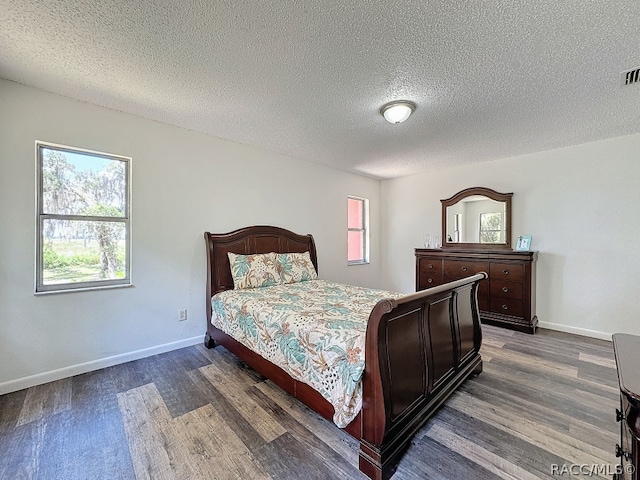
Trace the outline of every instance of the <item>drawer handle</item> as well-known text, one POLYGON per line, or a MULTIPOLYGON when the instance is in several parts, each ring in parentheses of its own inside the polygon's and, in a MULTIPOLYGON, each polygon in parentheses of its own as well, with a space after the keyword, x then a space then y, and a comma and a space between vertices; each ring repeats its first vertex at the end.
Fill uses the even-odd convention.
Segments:
POLYGON ((505 304, 503 304, 501 308, 504 310, 508 310, 508 306, 505 304))
POLYGON ((427 281, 427 283, 432 283, 433 281, 433 279, 429 278, 427 281))
POLYGON ((507 293, 509 290, 509 288, 507 287, 503 287, 502 290, 503 292, 507 293))
POLYGON ((433 269, 433 264, 428 264, 428 268, 431 269, 433 269))
POLYGON ((463 266, 462 269, 463 271, 467 271, 467 267, 465 266, 463 266))
POLYGON ((510 274, 509 273, 509 270, 505 269, 504 271, 503 269, 503 273, 506 275, 510 274))

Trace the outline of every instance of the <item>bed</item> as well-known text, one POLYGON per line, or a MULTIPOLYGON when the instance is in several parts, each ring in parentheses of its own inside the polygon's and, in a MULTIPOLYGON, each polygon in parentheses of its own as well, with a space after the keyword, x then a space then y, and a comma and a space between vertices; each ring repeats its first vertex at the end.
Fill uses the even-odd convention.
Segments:
MULTIPOLYGON (((360 441, 359 469, 371 479, 387 479, 391 477, 414 435, 455 389, 470 376, 482 372, 482 361, 480 356, 481 334, 477 296, 478 283, 487 277, 486 272, 412 294, 381 299, 375 303, 364 326, 364 366, 361 380, 361 408, 355 417, 343 428, 360 441)), ((213 324, 216 314, 212 306, 213 296, 234 289, 234 279, 229 258, 234 255, 277 254, 305 254, 318 272, 316 247, 312 235, 300 235, 275 226, 252 226, 221 234, 205 233, 207 260, 206 310, 207 316, 206 348, 223 346, 247 364, 327 419, 334 419, 334 405, 316 390, 240 342, 213 324)))

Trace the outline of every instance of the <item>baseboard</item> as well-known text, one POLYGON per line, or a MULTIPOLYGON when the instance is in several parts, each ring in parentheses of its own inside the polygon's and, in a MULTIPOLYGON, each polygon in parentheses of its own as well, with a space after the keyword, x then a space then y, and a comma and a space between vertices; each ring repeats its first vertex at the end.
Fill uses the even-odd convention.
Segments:
POLYGON ((553 330, 584 336, 610 341, 612 340, 612 334, 593 330, 553 323, 539 321, 538 327, 553 330))
POLYGON ((198 336, 131 352, 129 352, 71 366, 45 372, 6 382, 0 383, 0 395, 16 391, 57 380, 92 371, 166 352, 194 345, 203 341, 203 335, 198 336))

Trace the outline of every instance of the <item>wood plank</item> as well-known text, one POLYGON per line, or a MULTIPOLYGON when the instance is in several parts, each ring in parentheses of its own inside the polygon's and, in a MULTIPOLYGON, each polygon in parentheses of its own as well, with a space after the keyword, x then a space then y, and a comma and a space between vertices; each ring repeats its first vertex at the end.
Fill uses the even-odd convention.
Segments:
POLYGON ((615 358, 607 357, 580 352, 579 355, 579 360, 610 368, 615 370, 616 368, 615 358))
POLYGON ((118 394, 119 405, 123 415, 124 423, 132 458, 136 479, 155 479, 160 480, 182 478, 189 478, 195 473, 188 460, 176 443, 176 435, 171 426, 172 417, 155 386, 151 384, 132 389, 127 392, 118 394))
POLYGON ((5 432, 10 432, 17 424, 27 393, 27 388, 19 391, 3 395, 0 396, 0 433, 5 432))
POLYGON ((96 480, 126 479, 134 476, 133 465, 127 442, 122 416, 116 396, 116 388, 112 374, 107 368, 73 377, 69 429, 65 434, 68 438, 65 453, 68 459, 62 478, 84 478, 88 472, 92 472, 92 478, 96 480), (95 465, 101 466, 98 470, 95 465))
POLYGON ((579 373, 580 368, 566 365, 555 367, 553 363, 547 363, 543 360, 537 359, 534 363, 524 356, 520 358, 512 352, 499 353, 501 354, 496 353, 496 357, 491 362, 491 366, 504 367, 504 370, 511 371, 522 376, 522 380, 533 383, 540 384, 554 384, 562 390, 567 390, 583 392, 587 392, 593 395, 598 395, 607 400, 619 397, 619 389, 601 383, 595 382, 591 379, 580 378, 579 373))
POLYGON ((233 372, 227 372, 218 367, 216 363, 200 368, 200 372, 234 405, 237 410, 253 427, 263 438, 266 442, 270 442, 279 436, 285 433, 285 429, 252 399, 247 397, 245 389, 255 384, 252 379, 244 374, 236 368, 233 372))
POLYGON ((604 429, 609 428, 609 421, 603 418, 601 409, 586 405, 579 400, 573 393, 554 388, 552 383, 547 381, 535 381, 520 372, 515 372, 507 367, 492 363, 485 364, 484 370, 487 374, 499 379, 503 390, 512 395, 525 399, 567 415, 573 418, 582 420, 604 429))
MULTIPOLYGON (((344 480, 344 476, 337 475, 331 464, 325 464, 315 453, 311 452, 290 433, 286 432, 254 452, 254 455, 274 479, 302 480, 344 480)), ((347 478, 367 480, 368 478, 358 470, 353 476, 347 478)))
POLYGON ((483 344, 481 351, 484 360, 485 351, 489 353, 495 358, 494 362, 504 363, 515 369, 526 372, 530 372, 559 375, 565 377, 574 378, 578 378, 578 367, 570 365, 563 364, 543 358, 536 358, 523 354, 501 348, 496 348, 490 345, 483 344))
POLYGON ((281 426, 308 450, 312 454, 319 459, 325 464, 330 465, 334 474, 340 478, 352 478, 360 473, 356 464, 352 464, 334 450, 328 445, 319 439, 316 435, 294 419, 291 415, 266 394, 254 386, 248 390, 248 394, 268 413, 275 418, 281 426))
POLYGON ((270 381, 256 384, 255 388, 257 388, 274 401, 293 418, 299 423, 314 434, 318 439, 326 444, 345 459, 352 465, 357 466, 359 461, 359 442, 346 432, 313 411, 270 381))
POLYGON ((580 362, 578 376, 579 378, 602 384, 614 389, 618 389, 619 387, 616 369, 614 369, 600 365, 595 364, 588 362, 580 362))
POLYGON ((552 464, 565 464, 563 450, 552 453, 534 443, 516 434, 520 432, 507 431, 484 421, 482 419, 462 414, 458 410, 446 405, 433 423, 441 422, 445 429, 452 431, 478 446, 498 455, 510 464, 517 465, 527 471, 541 478, 550 477, 552 464))
POLYGON ((163 353, 162 356, 171 361, 169 362, 180 364, 182 368, 186 371, 196 370, 211 363, 211 360, 199 350, 187 347, 163 353))
MULTIPOLYGON (((437 442, 449 450, 457 453, 466 460, 478 465, 499 478, 509 480, 536 480, 541 477, 528 471, 516 464, 510 462, 499 455, 457 434, 456 432, 449 429, 442 422, 436 421, 431 423, 425 434, 425 436, 437 442)), ((461 473, 457 469, 455 473, 461 473)))
POLYGON ((206 377, 198 370, 194 370, 187 373, 202 391, 208 401, 220 417, 224 419, 224 423, 230 427, 236 434, 250 452, 262 446, 266 443, 263 437, 253 427, 252 423, 243 417, 229 400, 212 385, 206 377))
POLYGON ((144 361, 136 360, 110 367, 107 369, 111 374, 117 393, 121 393, 140 386, 152 383, 153 379, 150 372, 145 367, 144 361))
POLYGON ((4 432, 0 433, 0 445, 2 454, 0 456, 0 478, 5 479, 31 479, 38 478, 39 474, 40 458, 40 451, 42 446, 45 433, 47 419, 44 418, 21 425, 17 425, 11 432, 4 432))
POLYGON ((423 436, 411 446, 407 455, 403 458, 393 479, 402 480, 422 480, 427 479, 450 480, 470 479, 479 480, 492 480, 502 478, 491 472, 465 455, 440 443, 429 436, 423 436))
POLYGON ((177 435, 177 442, 185 451, 194 469, 193 478, 213 478, 221 480, 250 479, 266 479, 271 478, 257 460, 251 455, 250 451, 212 405, 205 406, 174 419, 177 435))
MULTIPOLYGON (((483 374, 472 381, 465 383, 458 391, 467 393, 475 399, 490 405, 493 410, 500 411, 511 411, 521 416, 522 418, 550 428, 556 431, 567 433, 605 451, 609 451, 617 441, 612 439, 615 434, 612 430, 618 428, 612 420, 607 430, 587 423, 584 421, 560 412, 554 407, 545 407, 531 401, 510 394, 500 387, 494 388, 492 378, 483 374), (573 432, 584 432, 584 434, 573 434, 573 432)), ((608 410, 602 408, 603 418, 614 416, 614 409, 608 410)))
POLYGON ((498 414, 490 405, 480 401, 464 393, 457 394, 447 403, 447 407, 453 409, 493 427, 516 438, 527 442, 550 453, 557 452, 565 460, 577 464, 614 462, 615 458, 612 453, 601 450, 566 433, 558 431, 531 420, 523 419, 517 411, 501 410, 498 414))
POLYGON ((18 420, 17 425, 23 425, 38 420, 42 419, 49 415, 54 415, 62 412, 70 408, 71 391, 71 378, 64 379, 28 388, 18 420))
POLYGON ((201 407, 208 403, 201 391, 198 387, 187 374, 188 371, 175 355, 163 354, 141 360, 151 375, 154 384, 161 396, 172 417, 176 417, 201 407))

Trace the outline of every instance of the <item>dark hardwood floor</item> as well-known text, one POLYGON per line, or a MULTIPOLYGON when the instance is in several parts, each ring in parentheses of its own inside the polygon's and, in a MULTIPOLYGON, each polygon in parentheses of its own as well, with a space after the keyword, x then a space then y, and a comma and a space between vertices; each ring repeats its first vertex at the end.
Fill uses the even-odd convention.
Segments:
MULTIPOLYGON (((198 345, 0 396, 0 479, 266 479, 365 479, 358 469, 358 442, 249 369, 221 347, 211 350, 198 345)), ((563 478, 552 465, 614 465, 618 428, 613 410, 618 406, 617 378, 611 343, 542 329, 534 336, 484 325, 483 356, 484 372, 466 382, 417 434, 408 453, 403 458, 394 479, 518 479, 563 478)))

